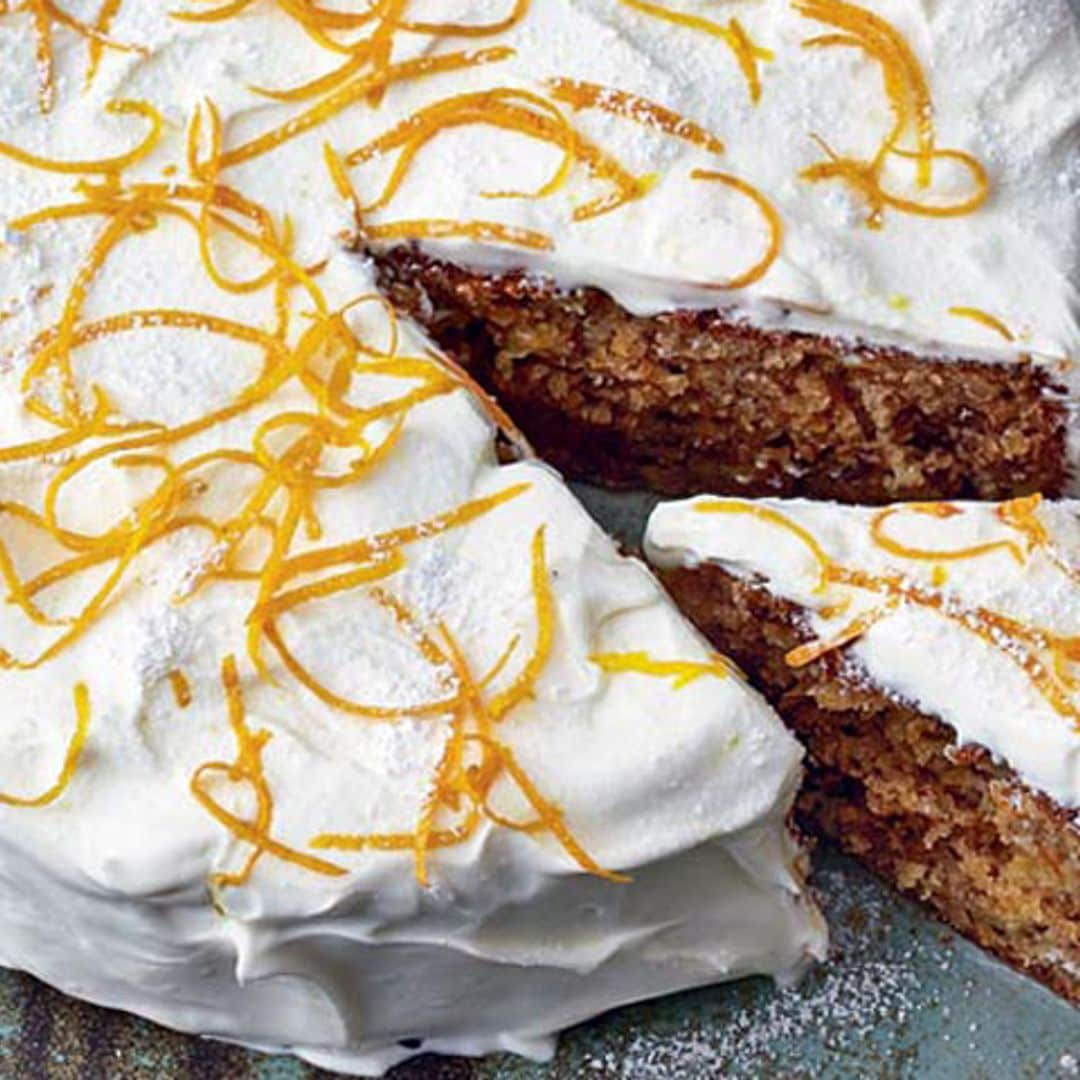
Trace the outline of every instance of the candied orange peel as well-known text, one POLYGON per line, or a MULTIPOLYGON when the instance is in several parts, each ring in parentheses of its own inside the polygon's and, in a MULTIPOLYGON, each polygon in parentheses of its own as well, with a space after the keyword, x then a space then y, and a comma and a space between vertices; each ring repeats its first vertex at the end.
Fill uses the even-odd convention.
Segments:
MULTIPOLYGON (((486 676, 476 679, 461 644, 443 622, 437 626, 438 640, 421 631, 419 635, 430 663, 449 665, 455 676, 455 698, 439 711, 450 716, 443 748, 412 832, 372 834, 350 833, 324 833, 313 838, 310 845, 317 850, 412 850, 417 878, 422 887, 430 883, 427 862, 431 850, 459 845, 472 837, 483 822, 535 836, 549 834, 582 870, 618 883, 630 879, 602 867, 592 858, 571 830, 561 809, 545 797, 508 744, 495 735, 499 722, 516 706, 534 693, 536 680, 546 661, 553 629, 554 614, 548 590, 543 526, 534 534, 532 579, 537 618, 536 640, 532 655, 506 690, 485 697, 485 689, 504 665, 516 642, 512 642, 486 676), (500 788, 515 791, 535 816, 524 822, 512 819, 492 805, 500 788)), ((413 615, 398 601, 393 601, 400 617, 418 630, 413 615)))
POLYGON ((107 48, 123 52, 137 52, 146 55, 147 51, 143 46, 116 41, 109 36, 109 28, 123 0, 106 0, 94 23, 90 24, 72 15, 52 0, 23 0, 15 5, 3 0, 0 4, 0 16, 19 10, 29 12, 33 27, 38 87, 38 105, 42 113, 50 113, 55 103, 57 88, 56 83, 54 33, 58 27, 74 34, 86 41, 89 49, 87 84, 92 80, 99 66, 103 50, 107 48))
MULTIPOLYGON (((496 87, 486 90, 453 95, 422 108, 376 138, 345 155, 344 164, 351 168, 397 150, 396 162, 378 198, 360 209, 366 213, 384 208, 394 199, 419 152, 438 134, 460 126, 485 125, 543 141, 559 151, 559 161, 548 180, 533 192, 496 190, 482 193, 485 198, 546 198, 564 187, 575 164, 583 166, 593 179, 609 184, 613 190, 574 207, 573 220, 582 221, 605 214, 644 194, 651 185, 647 179, 632 175, 613 157, 577 132, 552 102, 528 90, 511 87, 496 87)), ((386 238, 396 235, 467 235, 475 239, 491 239, 537 249, 551 248, 551 240, 542 234, 493 223, 443 224, 441 233, 435 221, 424 228, 417 222, 405 233, 402 224, 366 226, 367 237, 386 238)))
POLYGON ((947 309, 949 314, 976 322, 993 331, 1008 342, 1014 342, 1016 338, 1014 333, 1000 318, 980 308, 968 306, 953 306, 947 309))
POLYGON ((65 161, 48 158, 34 154, 0 140, 0 156, 5 156, 27 166, 45 171, 69 174, 115 174, 135 164, 153 151, 159 140, 164 120, 159 111, 147 102, 132 100, 108 101, 104 111, 113 115, 136 115, 149 122, 149 130, 140 142, 129 151, 109 158, 65 161))
POLYGON ((768 232, 768 238, 765 250, 759 260, 746 270, 722 283, 709 284, 711 288, 738 289, 747 287, 763 278, 779 255, 783 241, 783 222, 774 206, 758 189, 748 182, 731 174, 711 170, 695 169, 691 172, 691 178, 720 184, 739 193, 751 202, 765 220, 768 232))
POLYGON ((243 697, 235 657, 227 656, 222 663, 221 678, 227 703, 229 723, 236 743, 236 758, 230 763, 213 761, 202 764, 194 772, 189 783, 190 791, 198 803, 239 841, 251 846, 241 869, 231 872, 215 872, 210 881, 211 889, 242 886, 248 882, 259 860, 267 854, 282 861, 323 876, 339 877, 348 873, 343 867, 291 847, 272 837, 274 799, 264 775, 263 751, 272 736, 266 730, 252 732, 246 723, 243 697), (245 819, 224 806, 214 794, 212 778, 248 787, 255 800, 255 813, 252 820, 245 819))
POLYGON ((807 18, 835 28, 833 32, 806 39, 805 48, 853 47, 859 49, 880 65, 885 89, 895 121, 872 159, 865 161, 838 154, 821 138, 815 137, 827 158, 802 170, 799 176, 811 182, 838 180, 845 183, 864 199, 868 207, 866 225, 875 230, 883 227, 886 208, 915 215, 944 218, 972 214, 989 197, 990 185, 986 170, 974 156, 964 151, 937 148, 930 89, 918 58, 904 36, 889 21, 847 0, 795 0, 794 9, 807 18), (935 163, 950 162, 967 171, 971 180, 971 193, 955 201, 916 199, 889 190, 885 184, 885 171, 891 157, 915 163, 915 185, 919 192, 931 190, 935 163), (914 138, 915 149, 901 145, 908 138, 914 138))
POLYGON ((546 79, 549 92, 553 98, 568 105, 576 111, 595 108, 632 121, 642 126, 655 129, 718 155, 724 153, 724 145, 721 140, 699 125, 671 109, 643 97, 626 91, 589 82, 560 77, 546 79))

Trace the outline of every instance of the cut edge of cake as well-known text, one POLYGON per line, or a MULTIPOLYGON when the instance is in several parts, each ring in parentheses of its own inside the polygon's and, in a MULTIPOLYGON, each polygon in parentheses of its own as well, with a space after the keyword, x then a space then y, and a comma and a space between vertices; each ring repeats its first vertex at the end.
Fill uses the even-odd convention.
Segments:
MULTIPOLYGON (((954 642, 936 653, 911 625, 888 627, 889 615, 855 598, 851 610, 823 622, 820 611, 852 601, 834 589, 816 597, 806 592, 809 562, 793 567, 815 544, 832 556, 845 547, 842 571, 854 550, 865 550, 851 535, 884 514, 921 513, 920 507, 892 507, 873 515, 855 508, 818 507, 815 525, 830 508, 838 524, 826 539, 797 513, 809 503, 718 499, 669 504, 654 511, 646 543, 651 559, 680 607, 714 643, 737 661, 807 747, 807 781, 799 800, 799 818, 812 833, 827 837, 979 945, 1080 1005, 1080 814, 1076 802, 1080 736, 1073 717, 1053 714, 1062 731, 1036 728, 1001 737, 991 749, 933 709, 931 688, 918 701, 919 665, 946 665, 957 648, 1006 650, 1027 642, 1026 631, 1009 624, 998 644, 954 642), (780 533, 735 537, 734 520, 748 514, 767 515, 780 533), (1024 753, 1022 742, 1046 738, 1046 769, 1015 763, 1024 753), (868 653, 857 645, 876 629, 890 640, 868 653), (709 506, 729 508, 712 518, 699 511, 709 506)), ((899 606, 945 599, 962 637, 972 606, 949 595, 947 579, 962 578, 969 563, 942 554, 939 562, 913 563, 894 579, 917 598, 899 600, 899 606)), ((1046 504, 1024 499, 1033 538, 1057 535, 1046 504)), ((1005 726, 1010 709, 1027 718, 1032 703, 1003 692, 986 723, 1005 726)), ((970 536, 980 545, 1025 544, 1004 528, 996 534, 983 523, 970 536)), ((1014 561, 1009 548, 1001 547, 989 556, 1014 561)), ((1013 661, 990 656, 973 662, 1010 665, 1013 661)), ((879 566, 864 572, 882 579, 892 573, 879 566)), ((971 689, 957 671, 957 695, 971 689)), ((947 618, 919 608, 914 618, 947 618)), ((989 518, 1000 507, 975 509, 989 518)), ((1067 669, 1061 686, 1071 694, 1067 669)), ((1022 549, 1034 561, 1043 554, 1022 549)))
POLYGON ((501 402, 543 456, 571 477, 617 489, 644 488, 668 495, 714 494, 824 498, 871 504, 938 498, 1004 499, 1039 492, 1053 497, 1065 493, 1071 475, 1067 396, 1052 365, 1008 357, 925 355, 902 345, 863 340, 856 331, 815 332, 800 325, 799 312, 779 304, 754 316, 735 307, 687 308, 638 315, 598 287, 561 287, 556 279, 525 270, 492 273, 426 254, 413 244, 370 249, 380 286, 397 306, 415 318, 501 402))

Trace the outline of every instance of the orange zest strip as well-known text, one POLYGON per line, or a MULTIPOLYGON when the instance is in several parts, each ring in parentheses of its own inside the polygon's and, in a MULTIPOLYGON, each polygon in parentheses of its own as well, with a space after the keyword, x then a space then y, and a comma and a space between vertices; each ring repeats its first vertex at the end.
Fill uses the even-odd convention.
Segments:
POLYGON ((891 598, 886 604, 866 611, 853 620, 836 634, 828 639, 806 643, 791 650, 785 655, 785 662, 791 667, 797 669, 808 665, 829 653, 839 649, 863 636, 871 628, 896 609, 899 600, 891 598))
POLYGON ((259 859, 265 854, 315 873, 335 877, 347 874, 344 868, 287 846, 272 837, 274 801, 263 771, 262 752, 270 737, 267 731, 252 732, 246 724, 242 694, 234 656, 229 655, 222 662, 221 678, 227 700, 229 721, 238 749, 233 763, 209 762, 202 765, 192 774, 189 785, 192 795, 207 812, 232 833, 236 840, 249 844, 252 849, 240 872, 216 872, 211 879, 211 887, 236 887, 247 883, 259 859), (223 778, 233 784, 244 784, 251 788, 256 800, 256 813, 253 821, 244 820, 223 807, 206 787, 211 777, 223 778))
POLYGON ((994 331, 1007 341, 1011 342, 1015 341, 1015 335, 1004 322, 995 316, 979 308, 962 306, 954 306, 947 309, 949 314, 974 321, 994 331))
POLYGON ((519 704, 534 695, 536 680, 546 664, 551 652, 556 625, 556 612, 546 560, 545 528, 541 526, 534 535, 532 545, 531 583, 536 617, 536 635, 531 655, 521 672, 510 685, 492 698, 488 705, 488 710, 495 723, 502 719, 519 704))
POLYGON ((1015 529, 1023 535, 1030 551, 1039 551, 1061 572, 1076 584, 1080 584, 1080 568, 1070 563, 1057 549, 1052 541, 1049 533, 1038 517, 1038 510, 1042 501, 1042 495, 1037 494, 1030 496, 1017 498, 1000 504, 996 511, 998 518, 1005 524, 1015 529))
POLYGON ((721 140, 697 124, 676 112, 646 98, 625 91, 587 82, 558 77, 545 80, 551 96, 577 110, 596 108, 647 127, 656 129, 718 155, 724 153, 724 145, 721 140))
POLYGON ((26 165, 40 170, 64 174, 117 173, 133 165, 150 153, 158 143, 164 120, 158 110, 146 102, 138 101, 109 101, 104 108, 106 112, 115 115, 138 115, 150 122, 150 130, 138 145, 126 153, 109 158, 86 160, 60 161, 35 155, 5 142, 0 141, 0 154, 26 165))
MULTIPOLYGON (((369 38, 370 61, 375 75, 378 80, 389 67, 394 44, 395 24, 402 16, 408 4, 408 0, 383 0, 380 9, 381 18, 369 38)), ((381 80, 368 90, 366 97, 368 104, 374 107, 379 105, 385 93, 386 83, 381 80)))
MULTIPOLYGON (((120 42, 109 37, 108 30, 121 0, 105 0, 94 25, 87 24, 69 13, 51 0, 24 0, 23 7, 30 12, 33 25, 38 83, 39 108, 42 113, 50 112, 55 102, 56 91, 54 47, 52 37, 54 26, 61 26, 87 40, 90 50, 87 84, 91 81, 100 63, 101 51, 106 48, 124 52, 137 52, 147 56, 148 50, 141 46, 120 42)), ((5 3, 0 8, 0 14, 5 14, 9 6, 5 3)))
MULTIPOLYGON (((543 796, 509 748, 490 734, 497 719, 483 697, 484 682, 476 683, 461 647, 443 623, 438 626, 446 650, 436 648, 441 659, 449 660, 462 693, 451 720, 446 742, 421 807, 415 829, 410 833, 356 834, 328 833, 313 837, 310 846, 316 849, 412 851, 417 882, 422 888, 429 885, 428 857, 433 849, 460 844, 472 836, 482 818, 507 829, 534 835, 549 832, 584 871, 614 882, 624 882, 630 879, 601 867, 586 851, 567 826, 563 812, 543 796), (524 797, 537 817, 527 822, 515 822, 491 807, 492 790, 501 778, 511 782, 524 797), (440 827, 437 820, 445 811, 464 816, 451 827, 440 827), (469 760, 468 750, 479 751, 479 760, 469 760)), ((398 601, 390 600, 404 619, 412 621, 398 601)))
POLYGON ((88 735, 91 716, 89 693, 85 684, 77 683, 73 690, 74 703, 76 715, 76 727, 67 749, 60 773, 55 783, 38 797, 24 797, 0 794, 0 804, 22 808, 39 808, 51 804, 61 797, 70 783, 78 766, 88 735))
POLYGON ((480 242, 493 242, 542 251, 552 250, 555 244, 548 235, 534 230, 485 221, 462 221, 450 219, 414 219, 376 225, 365 225, 363 234, 368 240, 432 239, 465 238, 480 242))
POLYGON ((427 22, 397 19, 396 26, 408 32, 438 36, 473 37, 489 36, 505 32, 519 23, 526 16, 532 0, 515 0, 512 9, 504 18, 485 24, 467 24, 443 22, 427 22))
POLYGON ((613 190, 576 207, 573 216, 578 221, 604 214, 646 193, 653 183, 652 178, 632 176, 619 162, 574 130, 554 104, 526 90, 501 86, 489 90, 453 95, 423 108, 345 157, 346 165, 355 166, 396 149, 401 152, 379 198, 363 209, 370 211, 385 207, 394 197, 419 151, 440 132, 456 127, 479 124, 514 132, 547 143, 562 152, 560 161, 550 179, 534 192, 484 191, 487 198, 543 198, 563 187, 575 162, 582 164, 593 178, 610 183, 613 190))
POLYGON ((427 539, 464 525, 525 493, 532 486, 528 483, 518 483, 489 496, 482 496, 420 523, 388 531, 375 536, 291 557, 284 562, 282 568, 282 580, 287 581, 299 575, 317 572, 331 565, 339 565, 350 562, 365 563, 378 556, 423 539, 427 539))
POLYGON ((807 18, 833 26, 842 32, 820 35, 803 42, 806 48, 857 47, 881 65, 884 86, 894 117, 894 124, 870 162, 838 155, 821 138, 814 137, 826 153, 828 159, 800 171, 800 177, 811 182, 840 180, 860 194, 869 207, 866 225, 874 230, 883 227, 885 207, 916 215, 932 217, 951 217, 969 214, 985 203, 990 191, 989 179, 980 161, 964 151, 937 149, 933 120, 933 107, 927 81, 915 54, 903 36, 886 20, 846 0, 796 0, 795 9, 807 18), (883 171, 890 155, 916 162, 916 186, 923 191, 931 186, 934 162, 947 161, 958 163, 972 176, 972 194, 954 203, 919 201, 890 192, 883 186, 883 171), (904 149, 899 142, 913 131, 917 149, 904 149))
POLYGON ((189 707, 192 701, 192 694, 189 682, 181 669, 173 669, 168 674, 168 678, 177 706, 182 709, 189 707))
POLYGON ((425 57, 389 65, 383 69, 345 83, 302 114, 289 120, 286 124, 222 153, 220 163, 224 169, 258 157, 319 126, 338 113, 373 93, 399 81, 498 62, 513 55, 513 51, 505 46, 425 57))
POLYGON ((104 39, 109 33, 113 20, 120 10, 123 0, 103 0, 93 26, 96 35, 88 41, 88 63, 85 84, 87 88, 92 84, 98 72, 104 51, 104 39))
POLYGON ((765 196, 749 183, 733 175, 707 170, 695 169, 690 173, 693 179, 720 183, 740 193, 752 201, 764 218, 767 224, 769 238, 765 252, 758 261, 744 272, 725 282, 711 286, 722 289, 736 289, 746 287, 763 278, 778 256, 783 242, 783 223, 777 211, 765 196))
POLYGON ((818 593, 823 592, 827 584, 827 573, 832 561, 815 537, 806 529, 778 511, 770 507, 736 499, 699 501, 694 507, 694 512, 706 514, 744 514, 778 527, 796 537, 812 556, 819 569, 820 574, 819 581, 814 591, 818 593))
POLYGON ((830 581, 886 595, 931 610, 974 634, 996 649, 1024 672, 1035 688, 1058 713, 1071 721, 1076 730, 1080 732, 1080 711, 1056 679, 1054 671, 1039 658, 1038 651, 1044 649, 1056 657, 1059 653, 1072 661, 1080 657, 1080 638, 1066 638, 1026 625, 994 611, 978 606, 962 608, 947 602, 941 594, 918 587, 898 577, 874 575, 834 565, 829 572, 830 581))
POLYGON ((35 37, 35 55, 38 79, 38 90, 39 108, 42 113, 50 112, 55 102, 56 87, 55 82, 55 60, 52 39, 52 30, 50 16, 44 0, 27 0, 27 6, 32 18, 35 37))
POLYGON ((671 678, 673 690, 680 690, 702 677, 707 676, 723 679, 729 676, 731 668, 726 659, 718 654, 709 662, 682 660, 663 660, 654 658, 646 651, 592 654, 589 660, 608 673, 634 673, 657 678, 671 678))
POLYGON ((255 3, 255 0, 230 0, 232 1, 214 9, 199 11, 171 11, 169 16, 180 21, 197 22, 212 22, 223 21, 240 14, 255 3))
POLYGON ((918 59, 903 35, 884 19, 857 5, 841 0, 796 0, 795 9, 806 18, 833 26, 846 33, 828 35, 810 40, 807 46, 857 45, 881 64, 887 93, 896 119, 896 126, 886 142, 894 145, 910 126, 915 129, 920 160, 919 187, 928 187, 930 180, 929 165, 934 148, 933 106, 928 86, 918 59))
POLYGON ((587 872, 615 883, 629 883, 632 879, 626 875, 608 870, 598 864, 582 846, 567 826, 562 811, 554 804, 543 797, 529 776, 519 764, 509 747, 487 736, 475 735, 470 737, 488 747, 497 761, 506 771, 528 801, 539 818, 575 861, 587 872))
MULTIPOLYGON (((1025 558, 1024 553, 1018 545, 1008 540, 990 541, 953 550, 924 549, 907 546, 889 537, 885 531, 886 521, 903 511, 904 507, 891 507, 880 511, 872 517, 870 529, 872 538, 878 546, 892 554, 904 558, 939 562, 963 560, 1001 551, 1007 552, 1018 564, 1023 565, 1025 558)), ((909 508, 912 512, 941 518, 950 517, 960 512, 948 504, 916 504, 909 508)))
POLYGON ((650 0, 620 0, 627 6, 639 12, 672 24, 699 31, 725 42, 735 56, 748 88, 751 100, 756 104, 761 98, 761 86, 759 62, 775 60, 775 55, 772 51, 759 46, 752 42, 737 18, 731 18, 726 26, 687 12, 674 11, 650 0))
POLYGON ((349 154, 344 161, 351 167, 398 148, 402 151, 379 199, 363 208, 369 212, 385 207, 393 199, 418 151, 438 134, 454 127, 482 124, 516 132, 548 142, 562 150, 561 162, 551 178, 535 192, 504 192, 484 193, 488 197, 543 197, 557 191, 565 181, 578 148, 576 134, 555 106, 529 91, 506 87, 452 96, 429 105, 406 118, 390 130, 349 154))

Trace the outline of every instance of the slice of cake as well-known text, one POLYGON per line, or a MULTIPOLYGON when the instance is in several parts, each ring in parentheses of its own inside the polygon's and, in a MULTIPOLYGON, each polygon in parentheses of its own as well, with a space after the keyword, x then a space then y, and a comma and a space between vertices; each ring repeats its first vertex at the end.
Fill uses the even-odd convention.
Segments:
POLYGON ((1040 3, 894 0, 663 4, 633 0, 538 3, 499 39, 516 54, 410 109, 406 122, 389 116, 377 137, 355 142, 349 175, 365 211, 361 237, 377 261, 382 286, 497 394, 543 454, 569 474, 611 486, 649 487, 664 492, 817 497, 869 503, 931 498, 1004 498, 1035 492, 1062 494, 1070 471, 1066 421, 1076 392, 1080 96, 1068 92, 1080 62, 1076 19, 1066 0, 1040 3), (489 225, 453 230, 446 219, 489 225))
POLYGON ((729 652, 772 701, 809 750, 809 779, 799 804, 806 821, 900 887, 925 901, 957 929, 1066 996, 1080 1003, 1080 598, 1080 503, 1042 503, 1037 497, 998 504, 917 503, 874 510, 813 503, 702 498, 657 508, 649 524, 647 549, 676 599, 719 648, 729 652))
MULTIPOLYGON (((825 935, 787 819, 799 781, 801 750, 773 712, 680 616, 642 565, 619 556, 550 469, 532 459, 501 466, 494 447, 501 413, 376 294, 366 265, 334 239, 350 212, 321 123, 288 125, 309 90, 276 104, 251 86, 321 80, 329 60, 303 4, 233 4, 240 21, 198 4, 195 22, 141 1, 106 5, 93 26, 36 4, 0 19, 5 78, 0 122, 0 572, 0 959, 72 994, 191 1032, 294 1052, 319 1065, 370 1075, 420 1052, 551 1054, 555 1031, 622 1003, 756 972, 790 980, 825 949, 825 935)), ((380 5, 384 45, 404 5, 380 5)), ((350 83, 356 111, 384 121, 350 83)), ((372 12, 340 19, 368 33, 372 12)))

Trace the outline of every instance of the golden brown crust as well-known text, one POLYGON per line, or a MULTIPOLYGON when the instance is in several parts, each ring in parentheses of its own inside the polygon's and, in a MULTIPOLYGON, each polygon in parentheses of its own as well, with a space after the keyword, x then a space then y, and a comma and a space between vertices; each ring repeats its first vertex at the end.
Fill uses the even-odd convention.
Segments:
POLYGON ((960 932, 1080 1005, 1080 828, 1075 814, 1025 786, 1009 768, 975 746, 958 748, 952 727, 882 693, 837 652, 795 671, 784 662, 784 653, 808 638, 798 608, 709 564, 696 569, 667 571, 665 582, 687 615, 749 674, 808 748, 808 778, 798 806, 802 822, 812 830, 827 835, 901 889, 923 901, 960 932))
POLYGON ((719 311, 676 311, 649 317, 632 316, 599 289, 559 290, 546 280, 521 274, 483 275, 399 247, 375 255, 380 283, 397 306, 419 319, 501 402, 545 457, 569 475, 616 487, 647 487, 669 494, 797 495, 866 503, 953 498, 1003 499, 1037 491, 1058 495, 1065 484, 1065 413, 1044 372, 1030 365, 932 359, 800 333, 756 329, 719 311))

